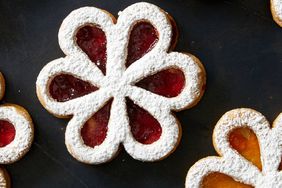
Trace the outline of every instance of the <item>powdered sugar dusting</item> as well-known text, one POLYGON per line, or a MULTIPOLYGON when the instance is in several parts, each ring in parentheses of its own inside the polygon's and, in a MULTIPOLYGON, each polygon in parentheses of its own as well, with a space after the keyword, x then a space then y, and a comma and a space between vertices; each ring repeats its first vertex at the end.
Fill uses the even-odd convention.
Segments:
POLYGON ((130 6, 123 11, 119 13, 119 17, 116 24, 115 24, 111 15, 102 10, 92 7, 86 7, 78 9, 69 14, 63 22, 59 32, 59 42, 62 49, 67 56, 53 61, 47 64, 42 70, 39 75, 36 83, 39 99, 46 109, 54 114, 62 116, 70 115, 74 115, 68 124, 65 135, 65 142, 70 153, 78 160, 86 163, 95 164, 103 163, 109 160, 116 154, 120 143, 123 143, 125 150, 134 158, 143 161, 155 161, 163 158, 173 151, 179 140, 180 131, 175 117, 171 114, 171 110, 179 110, 185 108, 189 108, 198 102, 203 93, 202 87, 205 83, 205 73, 202 67, 192 56, 175 52, 167 53, 170 43, 172 35, 172 28, 166 13, 156 6, 148 3, 138 3, 130 6), (98 25, 105 32, 107 39, 107 65, 106 63, 107 74, 104 76, 94 63, 91 62, 87 56, 77 45, 75 41, 75 34, 78 29, 87 24, 98 25), (146 145, 140 143, 135 140, 131 133, 126 110, 126 96, 132 100, 139 106, 148 111, 154 118, 158 120, 162 128, 162 134, 159 140, 151 144, 146 145), (177 97, 171 98, 166 98, 135 86, 133 85, 143 78, 171 67, 176 67, 183 71, 186 79, 185 85, 181 93, 177 97), (155 27, 159 34, 159 39, 153 49, 126 69, 125 65, 127 54, 127 47, 130 35, 130 31, 137 22, 147 20, 155 27), (65 102, 58 102, 50 97, 48 90, 49 84, 53 77, 62 73, 68 73, 99 87, 99 90, 84 96, 65 102), (80 131, 85 122, 107 102, 110 98, 114 99, 112 104, 107 135, 103 143, 93 148, 86 146, 81 138, 80 131))
POLYGON ((282 118, 281 114, 273 124, 273 128, 271 130, 269 123, 263 115, 251 109, 242 108, 229 111, 219 120, 214 130, 213 140, 214 142, 214 146, 217 151, 222 157, 208 157, 199 161, 192 166, 189 171, 186 178, 186 188, 196 188, 201 187, 201 183, 204 177, 213 172, 218 172, 223 173, 231 177, 240 182, 256 187, 263 188, 267 187, 274 188, 282 187, 282 173, 277 170, 280 163, 282 154, 282 149, 281 145, 282 135, 281 129, 282 123, 282 118), (263 167, 261 171, 254 165, 243 157, 235 150, 230 145, 228 138, 229 133, 234 129, 241 127, 247 127, 254 131, 257 136, 260 148, 262 164, 263 167))
POLYGON ((16 161, 25 154, 28 150, 31 144, 33 137, 33 130, 31 122, 24 116, 13 106, 4 106, 0 107, 0 119, 9 121, 14 127, 16 131, 16 134, 14 139, 11 143, 4 147, 0 147, 0 163, 2 164, 6 164, 11 163, 16 161))

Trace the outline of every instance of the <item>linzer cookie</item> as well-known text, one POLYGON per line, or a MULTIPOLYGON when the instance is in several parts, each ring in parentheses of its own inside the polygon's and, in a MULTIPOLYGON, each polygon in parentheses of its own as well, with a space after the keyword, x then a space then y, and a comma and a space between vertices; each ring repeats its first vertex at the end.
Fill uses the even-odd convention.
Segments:
MULTIPOLYGON (((31 118, 28 113, 24 108, 14 104, 5 104, 0 106, 0 164, 9 164, 14 162, 20 159, 29 149, 32 143, 33 137, 33 124, 31 118)), ((8 175, 5 169, 0 169, 0 187, 10 187, 10 180, 8 175)), ((5 86, 4 76, 0 73, 0 94, 1 98, 4 96, 5 86)))
POLYGON ((186 188, 197 188, 201 187, 206 188, 227 187, 246 188, 256 187, 259 188, 282 188, 282 175, 281 171, 282 167, 281 159, 282 155, 282 114, 280 114, 274 122, 272 129, 269 124, 269 123, 263 115, 251 109, 246 109, 242 108, 229 111, 219 120, 214 130, 213 139, 214 146, 220 157, 208 157, 199 161, 191 167, 186 178, 186 188))
POLYGON ((271 0, 271 10, 273 17, 273 18, 277 24, 279 24, 282 28, 282 0, 271 0))
POLYGON ((120 12, 118 21, 109 12, 93 7, 86 7, 75 10, 66 17, 59 30, 59 43, 66 56, 55 60, 47 64, 40 73, 36 82, 38 98, 47 110, 58 117, 72 117, 66 128, 65 139, 66 146, 73 157, 84 163, 97 164, 107 162, 115 156, 121 143, 133 158, 143 161, 154 161, 162 159, 170 154, 176 148, 181 136, 181 127, 172 112, 189 108, 195 105, 200 99, 204 91, 205 79, 205 71, 199 60, 191 55, 171 51, 177 40, 177 29, 175 23, 169 15, 158 7, 148 3, 137 3, 120 12))

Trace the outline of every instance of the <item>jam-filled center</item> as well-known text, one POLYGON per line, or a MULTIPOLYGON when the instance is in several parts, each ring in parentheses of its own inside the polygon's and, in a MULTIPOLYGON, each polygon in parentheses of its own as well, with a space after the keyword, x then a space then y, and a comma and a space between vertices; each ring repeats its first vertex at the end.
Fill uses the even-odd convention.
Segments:
POLYGON ((13 141, 15 137, 16 131, 13 125, 8 121, 4 120, 0 120, 0 147, 4 147, 9 144, 13 141))

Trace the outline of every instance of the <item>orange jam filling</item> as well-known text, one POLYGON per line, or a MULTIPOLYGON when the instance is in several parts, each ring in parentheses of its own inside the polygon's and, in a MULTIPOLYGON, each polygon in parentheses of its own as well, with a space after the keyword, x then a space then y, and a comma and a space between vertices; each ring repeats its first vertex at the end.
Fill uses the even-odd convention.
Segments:
POLYGON ((236 150, 245 158, 249 161, 251 162, 261 170, 262 168, 262 166, 260 158, 260 150, 258 141, 256 136, 254 132, 248 128, 244 128, 238 128, 232 131, 229 136, 229 141, 231 146, 236 150))
MULTIPOLYGON (((255 165, 261 170, 262 166, 260 158, 260 150, 258 141, 256 136, 254 132, 248 128, 244 127, 245 128, 238 128, 233 130, 229 135, 229 141, 232 148, 238 151, 242 156, 255 165)), ((217 172, 215 172, 208 175, 203 179, 202 186, 204 188, 251 188, 252 186, 241 183, 236 181, 231 177, 227 175, 217 172)))
POLYGON ((242 183, 236 181, 231 177, 221 173, 215 172, 206 176, 203 180, 202 184, 202 188, 252 188, 252 186, 248 185, 246 185, 242 183))

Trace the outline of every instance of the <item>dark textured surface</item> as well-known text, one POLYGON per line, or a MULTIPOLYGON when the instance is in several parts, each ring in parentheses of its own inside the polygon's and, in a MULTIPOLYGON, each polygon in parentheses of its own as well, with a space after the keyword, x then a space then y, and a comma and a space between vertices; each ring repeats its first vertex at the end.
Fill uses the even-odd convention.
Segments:
POLYGON ((228 1, 194 0, 151 0, 150 2, 160 6, 174 17, 180 30, 180 37, 176 50, 189 52, 201 59, 207 71, 207 90, 201 102, 196 107, 176 114, 182 124, 183 130, 183 137, 177 150, 169 157, 162 161, 154 163, 145 163, 134 160, 122 150, 116 159, 106 164, 98 166, 85 165, 74 160, 68 153, 64 144, 64 133, 67 121, 56 118, 43 109, 37 99, 35 92, 35 83, 37 75, 44 65, 50 61, 63 56, 58 44, 57 37, 58 30, 61 23, 71 10, 87 5, 99 7, 107 10, 115 15, 129 5, 138 1, 130 0, 123 1, 105 0, 96 1, 92 0, 40 0, 0 0, 0 69, 6 77, 7 89, 4 101, 19 104, 27 108, 33 118, 36 130, 35 141, 30 152, 21 160, 14 164, 6 166, 12 178, 13 187, 17 188, 32 187, 124 187, 163 187, 183 187, 187 171, 194 162, 205 156, 215 154, 211 140, 213 127, 222 114, 228 110, 238 107, 250 107, 262 112, 271 122, 282 110, 282 76, 282 29, 277 26, 272 19, 268 0, 232 0, 228 1))

